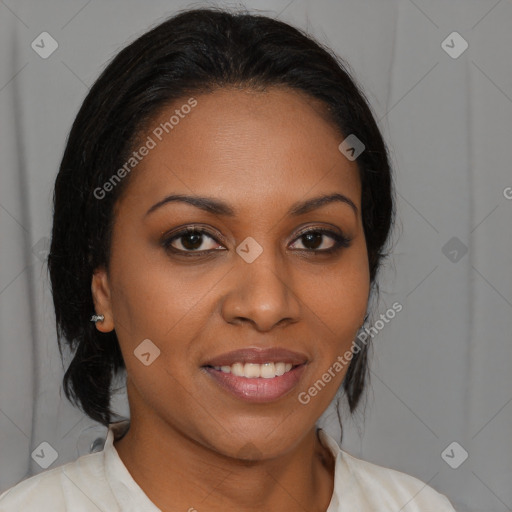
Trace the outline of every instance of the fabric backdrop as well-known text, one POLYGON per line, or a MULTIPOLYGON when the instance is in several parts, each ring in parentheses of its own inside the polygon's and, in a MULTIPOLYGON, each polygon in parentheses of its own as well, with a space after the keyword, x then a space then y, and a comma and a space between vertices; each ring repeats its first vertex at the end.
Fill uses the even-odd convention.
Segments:
MULTIPOLYGON (((389 321, 374 326, 371 384, 366 405, 351 419, 343 409, 344 433, 343 448, 358 457, 414 475, 448 496, 458 511, 501 512, 512 509, 512 227, 512 30, 512 3, 508 0, 314 0, 249 1, 243 5, 302 27, 345 58, 368 97, 390 149, 397 189, 398 215, 393 256, 383 271, 376 319, 398 301, 404 308, 389 321)), ((107 62, 123 46, 178 9, 206 4, 157 0, 63 1, 1 0, 0 13, 0 492, 43 469, 36 455, 48 442, 56 453, 52 468, 89 452, 93 443, 104 436, 106 431, 71 406, 62 394, 61 382, 64 371, 57 348, 52 302, 45 261, 50 236, 52 188, 70 126, 86 93, 107 62)), ((321 421, 333 436, 340 435, 336 415, 331 407, 321 421)), ((119 413, 127 413, 126 397, 121 393, 115 398, 119 413)))

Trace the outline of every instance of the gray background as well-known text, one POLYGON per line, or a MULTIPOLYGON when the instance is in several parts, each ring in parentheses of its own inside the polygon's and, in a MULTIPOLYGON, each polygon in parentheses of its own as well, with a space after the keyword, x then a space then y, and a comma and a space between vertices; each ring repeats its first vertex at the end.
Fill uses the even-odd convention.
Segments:
MULTIPOLYGON (((458 511, 501 512, 512 509, 512 358, 511 339, 512 317, 512 172, 512 4, 510 0, 453 1, 437 0, 363 0, 339 1, 271 0, 246 2, 246 6, 304 28, 345 58, 368 96, 390 149, 398 193, 398 224, 394 254, 382 275, 382 292, 376 318, 398 300, 404 307, 373 339, 372 382, 366 406, 351 420, 345 412, 343 448, 358 457, 417 476, 448 496, 458 511), (452 52, 461 49, 461 41, 445 38, 456 30, 470 46, 455 59, 442 48, 453 45, 452 52), (449 467, 460 461, 464 449, 470 456, 456 469, 449 467), (453 442, 458 443, 446 458, 441 453, 453 442)), ((63 370, 57 349, 53 309, 45 262, 50 233, 52 188, 68 132, 79 107, 94 79, 120 48, 180 8, 207 4, 169 1, 38 1, 6 0, 0 1, 0 339, 0 492, 41 470, 30 454, 45 440, 59 453, 51 468, 89 452, 90 443, 106 432, 69 405, 61 390, 63 370), (45 30, 58 42, 58 49, 45 60, 30 45, 45 30)), ((339 428, 332 409, 322 419, 326 429, 336 437, 339 428)), ((119 412, 126 412, 125 395, 116 396, 119 412)))

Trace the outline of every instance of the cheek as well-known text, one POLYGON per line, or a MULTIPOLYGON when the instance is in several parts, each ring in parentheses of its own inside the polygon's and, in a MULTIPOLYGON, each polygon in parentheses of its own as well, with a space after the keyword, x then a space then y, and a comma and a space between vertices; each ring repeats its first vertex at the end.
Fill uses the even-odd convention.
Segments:
MULTIPOLYGON (((148 270, 134 273, 128 271, 125 263, 124 272, 113 299, 116 330, 128 374, 139 395, 144 397, 144 401, 154 409, 164 407, 163 399, 181 403, 183 399, 183 383, 190 382, 191 375, 190 368, 181 362, 193 360, 194 340, 199 337, 204 320, 201 316, 201 297, 210 286, 191 285, 179 271, 164 271, 156 265, 150 265, 148 270), (151 354, 147 358, 148 366, 146 366, 142 355, 147 353, 151 354)), ((188 389, 192 386, 188 384, 184 386, 188 389)))
POLYGON ((113 295, 114 315, 116 323, 126 330, 134 343, 138 337, 152 337, 163 342, 166 334, 170 336, 200 303, 202 297, 208 288, 208 279, 198 279, 193 283, 177 270, 161 269, 155 265, 151 265, 144 271, 131 272, 125 262, 124 269, 119 272, 120 279, 116 281, 113 295))
POLYGON ((330 319, 329 324, 334 332, 341 334, 345 332, 351 333, 354 329, 358 329, 364 319, 367 307, 369 285, 368 274, 365 268, 354 267, 344 271, 341 275, 331 276, 325 280, 327 285, 321 290, 323 297, 324 309, 328 318, 330 319))
POLYGON ((136 250, 124 253, 119 245, 117 251, 112 253, 113 285, 112 301, 116 330, 127 366, 139 368, 138 363, 132 353, 144 339, 150 339, 160 350, 157 366, 163 365, 167 368, 173 367, 177 373, 181 373, 183 365, 177 365, 175 361, 193 361, 196 344, 192 342, 201 338, 201 332, 210 320, 217 285, 222 286, 221 278, 226 273, 226 269, 205 265, 188 266, 175 264, 160 251, 136 250), (129 257, 118 257, 123 254, 129 254, 129 257))
POLYGON ((309 277, 303 284, 304 290, 302 294, 306 303, 317 320, 322 326, 322 332, 334 339, 338 349, 342 346, 350 345, 363 322, 367 309, 369 294, 369 271, 365 245, 362 243, 362 247, 345 253, 340 259, 339 264, 324 268, 309 277))

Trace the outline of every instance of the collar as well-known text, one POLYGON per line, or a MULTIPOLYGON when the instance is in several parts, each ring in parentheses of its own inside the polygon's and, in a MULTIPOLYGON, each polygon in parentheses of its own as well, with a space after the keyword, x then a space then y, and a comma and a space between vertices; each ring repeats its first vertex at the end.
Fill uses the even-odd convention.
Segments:
POLYGON ((120 510, 128 512, 162 512, 149 498, 135 481, 124 464, 114 446, 114 442, 122 438, 128 432, 130 425, 130 420, 124 420, 109 424, 108 432, 103 451, 105 472, 105 476, 113 494, 120 506, 120 510))

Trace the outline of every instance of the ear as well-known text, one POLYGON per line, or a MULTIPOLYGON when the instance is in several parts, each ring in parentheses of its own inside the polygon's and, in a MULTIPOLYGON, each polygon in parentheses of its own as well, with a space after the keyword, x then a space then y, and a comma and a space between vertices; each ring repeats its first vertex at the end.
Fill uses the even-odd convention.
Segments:
POLYGON ((110 285, 106 269, 104 267, 100 267, 95 269, 92 276, 91 289, 96 315, 104 315, 104 321, 96 321, 96 328, 102 332, 111 332, 114 328, 114 320, 112 310, 110 285))

